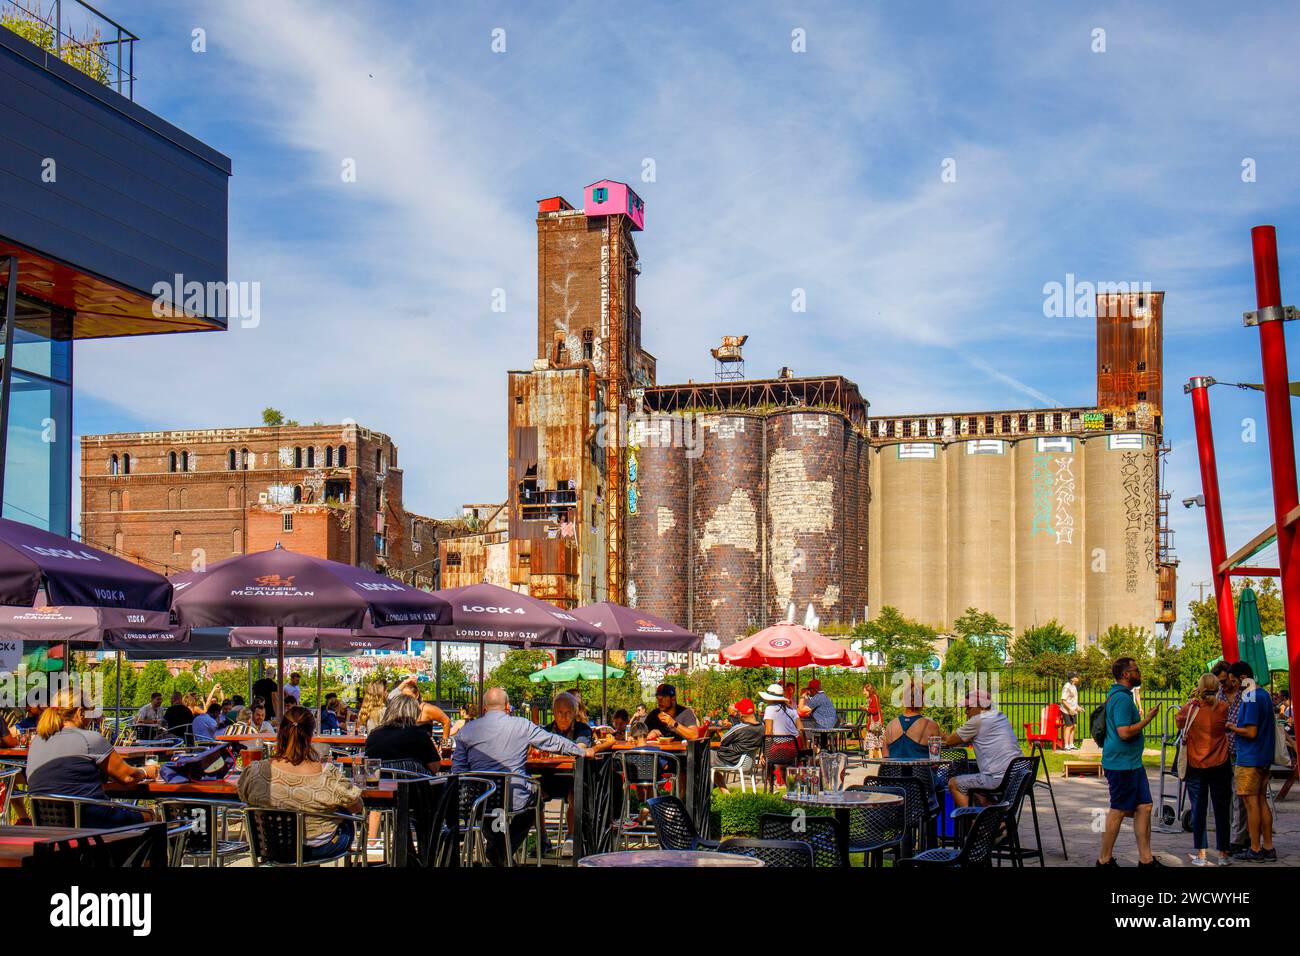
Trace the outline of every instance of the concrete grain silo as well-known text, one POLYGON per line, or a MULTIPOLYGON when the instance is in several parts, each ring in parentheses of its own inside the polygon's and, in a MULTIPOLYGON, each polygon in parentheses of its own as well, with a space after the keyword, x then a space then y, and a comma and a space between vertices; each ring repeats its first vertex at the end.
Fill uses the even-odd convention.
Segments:
MULTIPOLYGON (((944 447, 936 442, 882 444, 871 449, 875 458, 873 474, 881 503, 876 522, 880 534, 872 538, 881 544, 873 549, 873 570, 880 583, 880 602, 893 605, 906 616, 942 630, 946 624, 947 564, 947 504, 944 447)), ((879 614, 881 606, 872 606, 872 616, 879 614)))
POLYGON ((985 611, 1008 623, 1012 623, 1013 605, 1012 523, 1013 459, 1008 442, 999 438, 956 442, 948 445, 944 455, 947 474, 947 613, 949 626, 970 607, 985 611))
POLYGON ((1081 647, 1086 634, 1084 613, 1085 575, 1084 526, 1085 488, 1084 442, 1074 436, 1026 437, 1015 443, 1014 540, 1016 596, 1015 625, 1018 631, 1055 620, 1075 634, 1081 647))

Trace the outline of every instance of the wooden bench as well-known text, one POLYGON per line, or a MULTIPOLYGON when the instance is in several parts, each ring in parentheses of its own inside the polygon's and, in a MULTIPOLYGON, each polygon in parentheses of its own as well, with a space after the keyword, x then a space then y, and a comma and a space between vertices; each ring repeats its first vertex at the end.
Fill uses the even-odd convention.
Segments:
POLYGON ((1067 760, 1063 762, 1061 772, 1063 777, 1078 776, 1104 776, 1100 761, 1067 760))

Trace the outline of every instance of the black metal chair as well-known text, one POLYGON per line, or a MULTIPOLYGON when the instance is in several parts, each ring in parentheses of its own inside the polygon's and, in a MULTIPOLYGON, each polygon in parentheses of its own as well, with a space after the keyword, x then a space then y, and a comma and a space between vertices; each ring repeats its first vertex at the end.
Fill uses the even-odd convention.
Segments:
POLYGON ((660 847, 667 850, 690 850, 713 849, 718 848, 719 842, 700 838, 682 800, 674 796, 661 796, 649 800, 646 804, 652 820, 656 837, 660 847))
POLYGON ((613 754, 622 784, 621 801, 613 825, 618 834, 616 844, 620 849, 627 845, 629 836, 647 839, 654 834, 654 827, 646 825, 640 811, 649 801, 673 792, 666 782, 670 778, 674 783, 681 778, 681 757, 677 754, 648 748, 620 751, 613 754))
POLYGON ((352 814, 334 813, 320 813, 247 807, 244 813, 247 821, 251 863, 255 867, 304 867, 321 866, 341 860, 348 867, 365 862, 357 847, 364 848, 364 818, 352 814), (327 820, 341 827, 349 823, 352 827, 351 838, 329 855, 307 860, 306 825, 308 819, 327 820))
POLYGON ((17 779, 23 772, 22 767, 0 766, 0 824, 8 824, 10 805, 17 788, 17 779))
POLYGON ((460 860, 460 832, 458 817, 460 779, 453 775, 426 776, 402 779, 399 783, 399 799, 405 800, 410 823, 405 853, 405 866, 418 868, 443 867, 458 867, 460 860))
POLYGON ((799 737, 792 735, 772 735, 764 737, 762 748, 764 782, 766 791, 771 792, 778 768, 790 768, 798 765, 800 760, 799 737))
POLYGON ((491 782, 495 787, 487 796, 477 828, 475 841, 481 863, 488 863, 490 834, 499 834, 505 843, 504 852, 497 855, 502 866, 514 867, 519 849, 526 846, 528 832, 535 830, 535 865, 542 866, 542 835, 544 834, 540 786, 534 778, 525 775, 502 772, 475 771, 471 776, 491 782), (530 822, 526 829, 516 832, 515 822, 523 820, 526 816, 530 822), (516 794, 516 789, 526 793, 522 800, 516 794))
POLYGON ((841 867, 846 862, 839 846, 835 822, 832 817, 823 816, 765 813, 760 816, 759 838, 765 840, 794 841, 807 843, 813 850, 815 867, 841 867))
POLYGON ((167 845, 168 836, 166 825, 160 821, 98 831, 89 835, 41 842, 34 845, 32 855, 23 861, 24 868, 75 872, 87 869, 118 868, 166 868, 169 864, 167 845))
POLYGON ((814 868, 814 849, 809 843, 796 841, 730 838, 723 841, 718 848, 718 852, 738 854, 759 859, 768 867, 794 868, 814 868))
MULTIPOLYGON (((1022 867, 1024 859, 1037 857, 1040 866, 1046 866, 1041 844, 1028 849, 1022 845, 1019 832, 1019 820, 1025 800, 1034 785, 1037 757, 1015 758, 1009 766, 997 791, 976 789, 969 791, 972 796, 981 795, 991 803, 1005 802, 1008 806, 1005 829, 1001 832, 993 848, 993 858, 997 863, 1006 860, 1016 867, 1022 867)), ((954 810, 952 816, 958 823, 968 823, 981 808, 975 805, 954 810)))
POLYGON ((188 861, 196 863, 205 859, 210 867, 224 866, 226 860, 248 851, 248 841, 229 839, 229 827, 231 815, 242 818, 244 805, 238 801, 218 800, 159 800, 156 806, 167 825, 192 824, 188 831, 178 835, 171 835, 171 839, 179 842, 172 860, 178 866, 188 861))
POLYGON ((904 797, 904 827, 900 840, 899 854, 903 857, 910 856, 918 849, 925 849, 929 844, 932 794, 930 780, 917 777, 892 776, 888 777, 866 777, 856 789, 871 788, 893 793, 901 790, 904 797))
POLYGON ((864 865, 883 866, 885 854, 891 855, 896 863, 904 854, 904 841, 907 831, 907 820, 906 813, 908 792, 906 788, 878 783, 873 785, 852 786, 846 790, 886 793, 903 798, 901 804, 870 805, 854 807, 850 811, 849 854, 863 853, 864 865))
MULTIPOLYGON (((83 827, 83 809, 97 807, 115 810, 121 810, 125 805, 116 801, 75 796, 51 794, 29 795, 33 823, 37 826, 79 829, 83 827)), ((134 826, 143 825, 144 821, 128 824, 134 826)))
POLYGON ((925 850, 909 858, 898 861, 900 867, 953 867, 959 868, 988 867, 992 861, 992 850, 1009 808, 1006 803, 980 807, 959 848, 949 847, 938 847, 925 850))

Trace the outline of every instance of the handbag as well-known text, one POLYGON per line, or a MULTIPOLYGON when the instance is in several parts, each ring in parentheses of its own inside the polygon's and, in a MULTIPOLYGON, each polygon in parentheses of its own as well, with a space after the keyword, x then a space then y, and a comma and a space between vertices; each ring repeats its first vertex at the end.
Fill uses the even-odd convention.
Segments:
POLYGON ((199 752, 184 755, 164 764, 159 771, 159 778, 165 783, 175 783, 198 782, 224 779, 234 767, 235 762, 230 745, 220 744, 199 752))
POLYGON ((1199 701, 1192 709, 1179 737, 1175 760, 1176 776, 1181 780, 1187 779, 1188 761, 1186 741, 1188 732, 1201 708, 1199 701))

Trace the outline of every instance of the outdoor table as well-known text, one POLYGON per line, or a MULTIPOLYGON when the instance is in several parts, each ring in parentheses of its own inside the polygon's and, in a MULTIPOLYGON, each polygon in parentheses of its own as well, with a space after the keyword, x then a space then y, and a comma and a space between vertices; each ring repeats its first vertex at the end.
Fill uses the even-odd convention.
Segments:
MULTIPOLYGON (((164 746, 148 746, 132 745, 130 746, 116 746, 112 749, 125 760, 133 758, 147 757, 152 754, 170 753, 175 748, 164 746)), ((0 759, 19 759, 26 760, 28 753, 28 748, 0 748, 0 759)))
POLYGON ((765 865, 761 860, 746 855, 705 851, 640 850, 627 850, 592 855, 581 858, 576 865, 580 867, 760 867, 765 865))
MULTIPOLYGON (((312 743, 344 747, 364 747, 367 737, 359 735, 342 735, 321 734, 313 736, 312 743)), ((220 742, 245 743, 257 741, 264 741, 274 743, 277 739, 277 734, 261 734, 243 735, 228 734, 218 735, 213 739, 220 742)))
POLYGON ((855 728, 847 726, 838 726, 827 728, 823 728, 813 725, 804 724, 803 732, 812 737, 818 738, 817 743, 822 750, 829 750, 824 741, 829 737, 847 736, 856 732, 855 728))
POLYGON ((104 831, 99 829, 0 825, 0 867, 21 867, 25 861, 33 856, 35 846, 46 842, 93 836, 104 831))
MULTIPOLYGON (((182 799, 186 800, 225 799, 238 800, 238 774, 234 773, 222 779, 176 783, 168 783, 154 779, 128 784, 111 781, 104 783, 105 792, 113 799, 182 799)), ((368 786, 362 792, 363 802, 391 803, 397 794, 398 781, 391 779, 381 779, 376 786, 368 786)))
POLYGON ((836 825, 837 839, 841 849, 841 867, 849 868, 850 813, 854 807, 896 805, 904 803, 904 798, 898 795, 866 791, 823 791, 818 793, 804 794, 789 792, 784 796, 785 801, 804 806, 832 809, 836 825))

